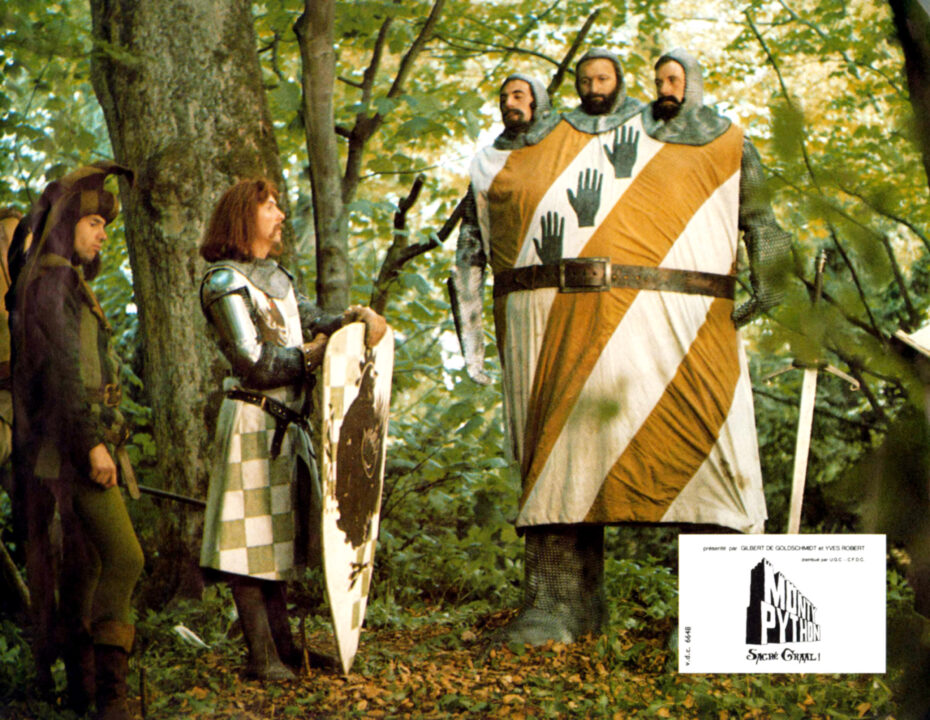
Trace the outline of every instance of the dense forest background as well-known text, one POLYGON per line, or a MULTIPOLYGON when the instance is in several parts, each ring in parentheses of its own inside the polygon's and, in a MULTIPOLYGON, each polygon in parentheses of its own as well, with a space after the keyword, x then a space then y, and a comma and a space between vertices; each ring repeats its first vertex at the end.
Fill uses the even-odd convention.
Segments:
MULTIPOLYGON (((285 192, 289 219, 284 260, 307 292, 330 310, 358 301, 380 308, 397 333, 392 419, 376 576, 356 684, 309 678, 311 693, 246 691, 217 669, 236 665, 241 643, 229 640, 229 601, 222 588, 203 588, 196 565, 201 513, 189 506, 144 498, 130 508, 148 560, 137 598, 143 659, 134 666, 152 718, 215 713, 234 694, 242 717, 312 713, 361 716, 525 716, 806 717, 905 717, 927 707, 927 628, 911 609, 913 594, 904 579, 926 533, 927 486, 921 376, 889 340, 896 330, 914 331, 927 323, 930 285, 930 210, 922 140, 929 40, 920 2, 675 0, 413 1, 74 0, 52 3, 2 0, 0 12, 0 205, 27 209, 48 182, 79 164, 110 157, 135 169, 136 183, 119 187, 125 211, 111 231, 96 289, 116 329, 129 389, 122 406, 136 423, 131 450, 143 484, 203 499, 210 436, 223 364, 208 342, 196 296, 203 265, 195 251, 214 203, 241 175, 266 174, 285 192), (664 50, 684 45, 705 65, 705 99, 746 129, 764 159, 777 217, 793 236, 793 271, 782 307, 746 328, 771 532, 784 531, 802 373, 771 374, 797 361, 830 363, 860 381, 860 391, 824 373, 818 392, 802 532, 889 532, 889 672, 886 676, 799 680, 679 676, 665 639, 676 618, 675 534, 662 530, 609 532, 608 582, 613 622, 608 635, 581 648, 494 658, 487 674, 523 703, 501 705, 484 683, 455 673, 473 662, 469 644, 520 600, 522 546, 513 529, 518 478, 505 455, 499 385, 479 387, 464 377, 444 286, 454 252, 456 208, 466 188, 468 159, 500 130, 496 99, 500 79, 516 69, 550 80, 556 108, 575 106, 572 71, 579 53, 596 45, 620 54, 630 96, 652 98, 652 63, 664 50), (821 248, 830 250, 822 301, 812 308, 813 259, 821 248), (183 644, 176 625, 195 629, 211 650, 183 644), (557 671, 543 682, 520 667, 557 671)), ((16 717, 59 717, 56 704, 30 695, 30 664, 22 611, 8 577, 0 599, 0 702, 16 717)), ((292 597, 311 637, 326 639, 326 612, 317 577, 308 576, 292 597)), ((6 496, 0 494, 0 536, 15 562, 21 562, 6 496)), ((493 338, 487 336, 492 377, 498 378, 493 338)))

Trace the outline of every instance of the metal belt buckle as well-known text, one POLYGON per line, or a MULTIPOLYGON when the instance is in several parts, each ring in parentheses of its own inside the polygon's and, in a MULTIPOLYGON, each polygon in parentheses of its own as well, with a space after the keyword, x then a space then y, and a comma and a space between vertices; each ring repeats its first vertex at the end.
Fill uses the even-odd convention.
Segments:
POLYGON ((115 407, 119 405, 121 398, 121 386, 114 383, 109 383, 104 385, 102 392, 102 400, 104 405, 110 407, 115 407))
POLYGON ((564 258, 559 260, 558 267, 559 272, 558 283, 559 292, 566 293, 589 292, 600 292, 609 290, 611 286, 611 263, 610 258, 602 257, 590 257, 588 258, 564 258), (588 268, 595 269, 600 265, 601 273, 599 278, 588 268), (568 270, 574 270, 571 278, 567 278, 568 270), (571 280, 571 285, 566 281, 571 280))

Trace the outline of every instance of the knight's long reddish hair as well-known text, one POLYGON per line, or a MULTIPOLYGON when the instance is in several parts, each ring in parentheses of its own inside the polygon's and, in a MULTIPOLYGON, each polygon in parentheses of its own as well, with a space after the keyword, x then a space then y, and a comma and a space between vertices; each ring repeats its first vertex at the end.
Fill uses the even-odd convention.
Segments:
POLYGON ((214 209, 200 249, 200 255, 209 262, 224 260, 248 261, 253 259, 252 249, 257 236, 256 218, 258 206, 272 196, 277 200, 279 196, 276 187, 265 178, 253 178, 240 181, 225 192, 214 209))

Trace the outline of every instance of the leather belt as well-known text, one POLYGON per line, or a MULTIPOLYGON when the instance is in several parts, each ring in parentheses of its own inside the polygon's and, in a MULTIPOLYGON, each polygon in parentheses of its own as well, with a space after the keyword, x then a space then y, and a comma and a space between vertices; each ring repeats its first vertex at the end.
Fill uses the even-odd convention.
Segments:
POLYGON ((121 471, 120 475, 131 497, 135 500, 140 499, 140 492, 136 476, 125 444, 130 435, 128 427, 124 426, 106 428, 103 433, 103 439, 114 447, 114 457, 121 471))
POLYGON ((99 402, 108 407, 116 407, 120 405, 122 394, 121 385, 114 383, 108 383, 101 387, 97 388, 85 388, 88 402, 99 402))
POLYGON ((261 393, 240 388, 232 388, 225 393, 227 397, 233 400, 239 400, 259 407, 274 418, 276 423, 270 452, 272 461, 278 457, 286 428, 290 424, 294 424, 309 432, 307 420, 299 413, 292 410, 282 403, 261 393))
POLYGON ((704 295, 729 299, 733 299, 736 280, 735 276, 695 271, 644 266, 612 264, 609 258, 574 258, 561 260, 556 264, 526 266, 501 271, 494 275, 494 297, 500 297, 516 291, 555 287, 564 293, 605 291, 614 288, 630 288, 704 295))

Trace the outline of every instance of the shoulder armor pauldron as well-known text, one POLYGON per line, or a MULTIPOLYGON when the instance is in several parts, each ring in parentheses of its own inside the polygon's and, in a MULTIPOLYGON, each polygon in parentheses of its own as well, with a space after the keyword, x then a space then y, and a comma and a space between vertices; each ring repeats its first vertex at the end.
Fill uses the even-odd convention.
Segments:
POLYGON ((201 284, 201 305, 205 309, 221 298, 232 293, 240 293, 248 300, 247 279, 240 273, 226 266, 220 266, 208 271, 201 284))

